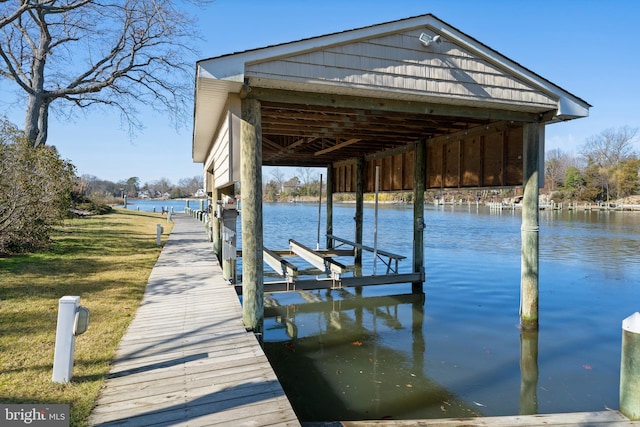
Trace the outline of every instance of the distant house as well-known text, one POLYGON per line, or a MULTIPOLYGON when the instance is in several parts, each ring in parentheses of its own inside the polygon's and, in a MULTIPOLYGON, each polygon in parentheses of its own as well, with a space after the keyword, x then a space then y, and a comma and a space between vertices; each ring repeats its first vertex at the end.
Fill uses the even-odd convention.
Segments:
POLYGON ((193 196, 197 198, 205 198, 207 195, 204 189, 198 189, 194 194, 193 196))

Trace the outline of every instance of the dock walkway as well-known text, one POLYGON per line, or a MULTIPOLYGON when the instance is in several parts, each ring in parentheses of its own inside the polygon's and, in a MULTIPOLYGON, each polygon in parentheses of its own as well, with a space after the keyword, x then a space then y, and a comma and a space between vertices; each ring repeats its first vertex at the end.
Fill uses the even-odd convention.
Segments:
POLYGON ((112 367, 88 423, 94 426, 212 426, 216 425, 299 426, 299 422, 260 345, 252 333, 246 332, 242 322, 241 306, 234 288, 225 282, 201 222, 183 214, 174 214, 175 225, 150 276, 141 305, 120 344, 112 367))

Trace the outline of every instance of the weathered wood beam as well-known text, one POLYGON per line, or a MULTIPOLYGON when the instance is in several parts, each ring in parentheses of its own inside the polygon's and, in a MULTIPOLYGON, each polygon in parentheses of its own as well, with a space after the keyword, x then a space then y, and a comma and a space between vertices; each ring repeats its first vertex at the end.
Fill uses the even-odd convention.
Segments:
POLYGON ((243 297, 243 321, 246 328, 259 335, 263 333, 264 323, 264 282, 263 259, 262 206, 262 137, 260 107, 260 102, 251 98, 244 98, 241 103, 241 160, 242 212, 241 218, 243 255, 242 277, 243 297))
MULTIPOLYGON (((222 258, 222 240, 220 223, 219 218, 213 216, 211 220, 212 249, 218 260, 220 262, 222 258)), ((221 194, 220 190, 216 188, 214 183, 212 190, 211 200, 213 205, 212 207, 214 212, 217 208, 218 201, 221 200, 221 194)))
POLYGON ((520 124, 515 124, 511 122, 501 121, 495 123, 479 125, 471 128, 440 136, 427 139, 427 142, 430 146, 440 144, 445 144, 452 141, 465 139, 468 138, 479 137, 504 131, 510 127, 520 126, 520 124))
POLYGON ((424 271, 424 231, 425 227, 424 218, 424 194, 426 186, 426 143, 423 141, 418 141, 415 145, 414 170, 414 193, 413 197, 414 201, 413 218, 414 222, 413 233, 413 272, 421 274, 420 280, 412 281, 412 293, 423 293, 424 271))
MULTIPOLYGON (((332 165, 328 165, 327 169, 326 192, 326 234, 329 235, 333 233, 333 200, 334 172, 332 165)), ((326 240, 326 247, 329 249, 333 248, 333 241, 327 237, 326 240)))
MULTIPOLYGON (((355 210, 356 210, 354 219, 355 221, 355 242, 362 245, 363 239, 363 227, 364 205, 365 179, 365 161, 363 157, 358 157, 356 160, 356 181, 355 189, 356 197, 355 210)), ((355 247, 354 264, 358 267, 362 266, 362 248, 355 247)))
POLYGON ((523 140, 523 183, 524 191, 522 205, 522 214, 521 237, 522 242, 521 255, 520 323, 523 330, 538 329, 538 308, 539 252, 539 205, 538 201, 539 191, 539 148, 541 137, 545 133, 541 128, 545 124, 535 123, 529 123, 524 125, 523 140))
POLYGON ((277 102, 347 108, 358 108, 370 110, 424 114, 440 116, 453 116, 463 118, 468 118, 488 120, 509 120, 527 122, 533 122, 550 116, 552 112, 544 111, 534 112, 518 111, 513 108, 505 109, 472 107, 461 105, 448 105, 425 102, 383 99, 341 95, 290 91, 286 90, 261 88, 254 87, 251 92, 250 96, 259 99, 271 102, 277 102))
POLYGON ((354 138, 346 141, 344 141, 335 145, 319 151, 317 151, 313 154, 316 156, 319 156, 339 149, 356 143, 362 140, 360 139, 354 138))

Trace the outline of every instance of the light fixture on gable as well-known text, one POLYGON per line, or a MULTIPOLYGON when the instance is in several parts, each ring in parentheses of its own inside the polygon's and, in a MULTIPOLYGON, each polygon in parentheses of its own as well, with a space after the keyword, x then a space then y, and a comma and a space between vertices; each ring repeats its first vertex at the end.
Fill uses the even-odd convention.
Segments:
POLYGON ((432 37, 424 33, 422 33, 419 37, 420 42, 424 45, 422 46, 429 47, 432 43, 436 43, 438 44, 442 42, 442 39, 440 35, 436 35, 432 37))

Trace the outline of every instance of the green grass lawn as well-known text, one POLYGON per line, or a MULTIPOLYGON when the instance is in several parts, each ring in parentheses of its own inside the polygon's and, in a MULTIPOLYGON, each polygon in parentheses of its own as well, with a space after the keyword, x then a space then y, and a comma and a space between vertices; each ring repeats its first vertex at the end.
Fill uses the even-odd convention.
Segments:
POLYGON ((156 244, 156 223, 164 226, 163 243, 172 228, 160 214, 121 210, 117 210, 111 214, 67 221, 55 233, 51 250, 45 253, 14 256, 0 259, 0 403, 65 403, 71 405, 71 426, 86 426, 89 414, 108 370, 118 344, 140 303, 148 278, 160 252, 156 244), (88 332, 76 338, 75 359, 72 381, 66 384, 55 384, 51 382, 54 351, 58 301, 64 295, 76 295, 81 297, 80 304, 90 309, 90 322, 88 332))

